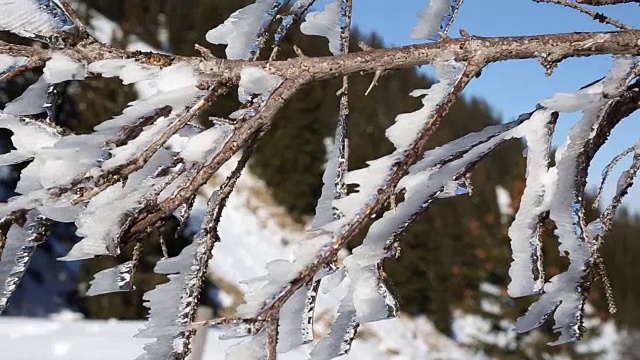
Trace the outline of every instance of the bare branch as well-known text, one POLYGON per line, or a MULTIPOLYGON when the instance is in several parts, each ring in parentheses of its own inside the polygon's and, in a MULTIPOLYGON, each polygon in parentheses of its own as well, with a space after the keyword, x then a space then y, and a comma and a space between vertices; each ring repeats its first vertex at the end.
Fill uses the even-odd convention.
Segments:
POLYGON ((629 3, 635 2, 640 4, 640 0, 576 0, 576 2, 581 3, 588 5, 597 6, 611 5, 629 3))
POLYGON ((608 24, 623 30, 630 30, 634 28, 629 26, 628 26, 617 20, 611 18, 599 12, 591 10, 579 5, 574 2, 567 0, 534 0, 535 2, 540 3, 547 3, 556 4, 571 8, 578 11, 590 16, 595 20, 604 23, 608 24))

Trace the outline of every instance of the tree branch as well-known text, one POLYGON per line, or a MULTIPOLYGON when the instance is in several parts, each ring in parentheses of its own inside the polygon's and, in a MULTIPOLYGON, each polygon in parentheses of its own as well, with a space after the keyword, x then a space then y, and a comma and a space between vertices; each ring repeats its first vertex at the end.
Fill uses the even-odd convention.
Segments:
POLYGON ((637 2, 635 3, 640 3, 640 0, 576 0, 576 2, 588 5, 597 6, 612 5, 619 4, 637 2))
POLYGON ((613 19, 599 12, 594 11, 586 8, 574 2, 567 0, 534 0, 535 2, 540 3, 546 3, 555 4, 571 8, 592 17, 593 19, 602 23, 608 24, 623 30, 630 30, 634 28, 629 26, 619 21, 614 19, 613 19))
MULTIPOLYGON (((640 30, 626 30, 614 32, 592 32, 526 36, 487 37, 471 36, 418 45, 373 50, 328 57, 304 57, 268 63, 270 72, 288 79, 294 79, 306 82, 338 77, 354 73, 405 68, 449 60, 463 61, 478 60, 485 64, 506 60, 538 58, 546 61, 559 62, 565 58, 605 54, 620 55, 640 55, 640 30)), ((207 60, 201 57, 173 56, 148 52, 120 50, 90 39, 78 43, 76 47, 60 50, 42 49, 0 42, 0 53, 15 56, 23 56, 43 64, 57 51, 77 60, 89 63, 106 59, 134 59, 140 63, 163 67, 180 62, 186 62, 203 75, 210 79, 224 80, 234 83, 239 80, 241 69, 247 66, 266 68, 267 61, 207 60)))
MULTIPOLYGON (((636 30, 608 32, 570 33, 564 34, 508 37, 480 37, 472 36, 426 44, 387 49, 378 49, 332 57, 298 58, 282 61, 275 61, 269 64, 269 71, 288 79, 271 97, 263 109, 255 116, 240 123, 234 133, 216 157, 210 160, 174 194, 152 210, 139 214, 136 218, 132 233, 142 230, 170 214, 210 178, 256 131, 269 125, 277 112, 292 95, 302 86, 313 81, 332 78, 362 71, 369 72, 383 70, 403 68, 452 59, 472 63, 479 69, 491 63, 511 59, 540 58, 547 63, 556 63, 568 57, 601 54, 640 54, 640 31, 636 30)), ((252 62, 240 61, 218 60, 218 70, 225 69, 232 73, 239 72, 242 66, 261 66, 267 63, 260 61, 252 62)), ((206 71, 207 61, 201 58, 181 58, 197 63, 200 70, 206 71)), ((411 148, 417 154, 425 143, 423 141, 418 148, 411 148)), ((395 174, 398 180, 404 172, 395 174)))

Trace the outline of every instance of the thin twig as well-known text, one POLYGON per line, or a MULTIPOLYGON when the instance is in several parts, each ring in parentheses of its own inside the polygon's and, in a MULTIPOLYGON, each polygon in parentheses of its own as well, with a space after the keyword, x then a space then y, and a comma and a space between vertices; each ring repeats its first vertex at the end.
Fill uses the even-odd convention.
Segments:
POLYGON ((621 160, 627 155, 634 151, 634 147, 629 147, 619 154, 614 157, 604 169, 602 173, 602 177, 601 182, 596 194, 596 197, 593 204, 593 208, 596 209, 598 208, 602 195, 605 183, 609 176, 611 172, 620 160, 621 160))
POLYGON ((73 7, 69 4, 67 0, 60 0, 60 3, 70 19, 74 24, 78 30, 80 39, 87 37, 89 33, 86 27, 77 14, 73 7))
POLYGON ((448 36, 449 31, 454 22, 459 10, 462 5, 464 1, 465 0, 458 0, 453 6, 453 8, 451 12, 451 16, 442 32, 444 36, 448 36))
POLYGON ((613 5, 620 4, 629 3, 633 2, 640 3, 640 0, 576 0, 576 2, 581 3, 587 5, 598 6, 613 5))
POLYGON ((632 30, 633 28, 619 21, 605 15, 599 12, 588 9, 574 2, 567 0, 534 0, 534 2, 541 3, 548 3, 555 4, 571 8, 587 15, 591 16, 595 20, 607 24, 611 25, 622 30, 632 30))

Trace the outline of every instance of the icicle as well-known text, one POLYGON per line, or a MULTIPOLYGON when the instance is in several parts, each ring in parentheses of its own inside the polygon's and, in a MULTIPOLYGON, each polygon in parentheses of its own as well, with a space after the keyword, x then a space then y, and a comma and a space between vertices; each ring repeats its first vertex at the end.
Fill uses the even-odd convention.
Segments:
POLYGON ((74 26, 60 7, 53 0, 3 0, 0 4, 0 30, 7 30, 21 36, 30 37, 37 35, 47 37, 55 34, 60 31, 67 30, 74 26))

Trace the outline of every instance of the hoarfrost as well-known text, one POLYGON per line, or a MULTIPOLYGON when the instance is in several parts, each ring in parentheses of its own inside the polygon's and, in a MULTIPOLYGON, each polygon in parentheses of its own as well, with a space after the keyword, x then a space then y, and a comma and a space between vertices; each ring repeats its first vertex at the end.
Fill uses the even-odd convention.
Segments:
POLYGON ((94 279, 91 281, 89 290, 86 293, 87 296, 92 296, 115 292, 128 291, 132 289, 132 278, 131 274, 133 267, 133 261, 128 261, 110 268, 106 269, 99 272, 94 275, 94 279))
POLYGON ((586 237, 588 230, 585 225, 579 195, 576 182, 581 164, 579 163, 584 143, 592 139, 595 134, 594 128, 597 124, 609 101, 609 96, 620 89, 634 62, 632 57, 621 57, 616 60, 612 69, 602 81, 601 97, 596 101, 584 105, 583 118, 570 129, 567 141, 556 152, 555 179, 552 196, 549 200, 549 217, 557 225, 555 233, 558 237, 560 253, 568 256, 570 263, 566 271, 553 277, 544 286, 544 292, 536 302, 530 306, 526 314, 518 319, 515 328, 517 332, 525 332, 540 326, 549 315, 554 312, 554 330, 559 333, 559 339, 549 344, 555 345, 577 340, 583 333, 583 312, 586 299, 583 287, 585 272, 592 266, 591 254, 586 237))
POLYGON ((377 267, 383 259, 390 256, 394 239, 400 233, 439 195, 451 181, 461 177, 486 154, 505 141, 513 136, 513 131, 523 120, 490 127, 480 132, 471 134, 425 153, 424 159, 413 165, 408 174, 399 183, 396 191, 405 190, 405 200, 393 209, 385 212, 381 218, 372 224, 362 244, 354 249, 351 255, 344 260, 354 288, 354 305, 358 315, 357 319, 362 322, 384 319, 395 315, 395 302, 383 284, 377 272, 377 267))
POLYGON ((342 11, 342 0, 334 0, 334 1, 326 5, 322 11, 316 11, 310 12, 306 15, 305 20, 300 27, 301 32, 307 35, 323 36, 329 40, 329 48, 332 54, 339 55, 342 53, 342 43, 341 39, 342 31, 341 27, 342 11))
POLYGON ((423 107, 415 112, 397 115, 396 123, 387 129, 386 134, 387 138, 392 142, 397 149, 401 149, 411 145, 419 135, 420 130, 424 125, 426 119, 432 120, 436 109, 443 103, 455 85, 459 80, 463 72, 464 68, 462 64, 451 61, 439 62, 434 65, 438 76, 439 82, 431 86, 431 88, 426 90, 415 90, 410 94, 415 97, 423 96, 422 101, 423 107))
POLYGON ((211 157, 220 151, 226 142, 231 136, 234 130, 233 126, 225 124, 219 124, 190 138, 185 145, 184 149, 180 153, 180 157, 187 161, 202 162, 211 157))
MULTIPOLYGON (((144 80, 150 79, 158 75, 159 70, 157 67, 141 64, 132 59, 108 59, 92 62, 88 67, 88 72, 99 74, 104 77, 119 77, 122 81, 124 85, 135 83, 144 80)), ((175 83, 180 85, 180 82, 175 83)))
POLYGON ((26 63, 27 58, 23 57, 15 57, 8 55, 4 54, 0 54, 0 76, 1 76, 10 71, 16 67, 20 66, 26 63))
POLYGON ((414 28, 411 37, 414 39, 432 39, 436 37, 442 29, 441 25, 443 21, 451 12, 453 0, 429 0, 429 4, 427 8, 418 12, 417 16, 418 18, 418 22, 414 28))
POLYGON ((158 274, 167 274, 170 281, 159 285, 154 289, 144 294, 145 305, 149 308, 148 322, 141 328, 135 336, 143 338, 157 338, 154 342, 144 345, 145 353, 135 360, 169 360, 174 359, 175 355, 183 351, 175 346, 174 338, 187 330, 188 320, 181 317, 182 308, 181 303, 189 271, 196 253, 196 243, 194 242, 182 250, 177 257, 159 260, 154 270, 158 274))
POLYGON ((17 98, 8 104, 3 111, 5 114, 16 115, 32 115, 44 112, 44 106, 47 101, 47 94, 49 86, 43 75, 38 80, 38 81, 30 86, 17 98))
POLYGON ((277 351, 283 353, 290 351, 304 344, 305 340, 303 336, 305 330, 303 326, 307 320, 306 315, 304 312, 309 288, 305 286, 297 290, 291 298, 290 297, 280 311, 277 351))
POLYGON ((251 4, 233 13, 224 23, 206 33, 206 41, 215 44, 226 44, 228 45, 225 51, 228 59, 237 60, 250 58, 256 46, 256 39, 265 25, 271 20, 270 11, 276 4, 278 0, 258 0, 253 4, 251 4))
POLYGON ((36 212, 32 212, 27 215, 26 223, 23 228, 14 224, 8 231, 6 239, 7 243, 4 250, 2 260, 0 260, 0 282, 3 286, 0 296, 0 314, 3 312, 7 305, 9 299, 18 286, 22 278, 25 273, 38 244, 44 241, 48 235, 50 221, 36 214, 36 212))
POLYGON ((0 4, 0 30, 6 30, 21 36, 32 37, 36 35, 45 36, 53 35, 60 31, 70 29, 73 25, 61 8, 54 1, 48 0, 3 0, 0 4))
POLYGON ((50 84, 58 83, 69 80, 83 80, 86 75, 85 65, 72 59, 65 55, 60 53, 54 53, 51 58, 46 64, 43 75, 45 80, 50 84))
POLYGON ((334 322, 328 335, 320 340, 312 350, 310 356, 311 360, 329 360, 348 353, 355 338, 357 330, 360 324, 356 321, 356 311, 352 299, 354 290, 351 286, 340 304, 338 311, 338 315, 334 322))
MULTIPOLYGON (((245 304, 238 307, 238 315, 247 318, 255 316, 263 308, 299 273, 315 260, 321 252, 332 246, 332 242, 336 235, 329 234, 339 233, 342 227, 360 216, 361 209, 375 199, 375 195, 390 175, 396 161, 419 135, 419 131, 425 124, 432 120, 433 114, 432 108, 442 103, 447 97, 446 90, 450 91, 461 75, 462 66, 452 61, 438 63, 436 67, 441 78, 435 89, 416 91, 416 95, 425 95, 425 107, 430 111, 422 113, 423 117, 398 117, 391 133, 397 148, 395 152, 390 155, 368 162, 368 167, 346 173, 343 182, 347 184, 358 184, 357 191, 342 198, 333 201, 333 205, 341 214, 340 218, 323 226, 319 230, 320 235, 308 240, 304 240, 297 244, 297 254, 293 261, 283 260, 274 261, 268 264, 266 275, 247 281, 248 289, 245 295, 245 304)), ((379 281, 376 290, 380 296, 386 299, 389 293, 379 286, 379 281)), ((385 307, 385 316, 388 316, 389 308, 385 307)), ((387 298, 389 303, 394 302, 387 298)), ((371 264, 378 263, 374 260, 371 264)))
POLYGON ((276 75, 271 74, 267 71, 261 68, 255 67, 244 67, 241 71, 241 77, 239 82, 238 97, 241 102, 245 103, 251 100, 254 95, 262 95, 263 98, 268 98, 273 91, 282 83, 282 78, 276 75))
POLYGON ((512 202, 511 196, 508 190, 502 186, 498 185, 495 189, 496 197, 499 209, 500 214, 504 216, 513 216, 514 212, 511 206, 512 202))
POLYGON ((548 205, 544 200, 545 195, 549 197, 550 191, 547 186, 553 184, 548 178, 554 177, 554 173, 549 171, 549 159, 551 151, 551 132, 548 126, 552 120, 552 110, 539 110, 534 113, 529 120, 521 128, 521 134, 527 142, 526 186, 521 197, 519 209, 508 231, 511 242, 513 261, 508 272, 512 280, 508 286, 508 294, 514 298, 540 292, 544 283, 544 271, 542 261, 542 246, 539 221, 541 214, 548 210, 548 205))
POLYGON ((263 329, 261 332, 238 344, 231 346, 227 351, 225 359, 228 360, 265 360, 268 358, 267 349, 267 330, 263 329))
POLYGON ((35 121, 23 120, 13 116, 0 113, 0 128, 5 128, 10 130, 14 133, 11 138, 15 150, 12 150, 8 153, 0 155, 0 165, 9 165, 18 163, 33 158, 45 148, 52 146, 60 139, 59 135, 52 132, 45 126, 35 121))

